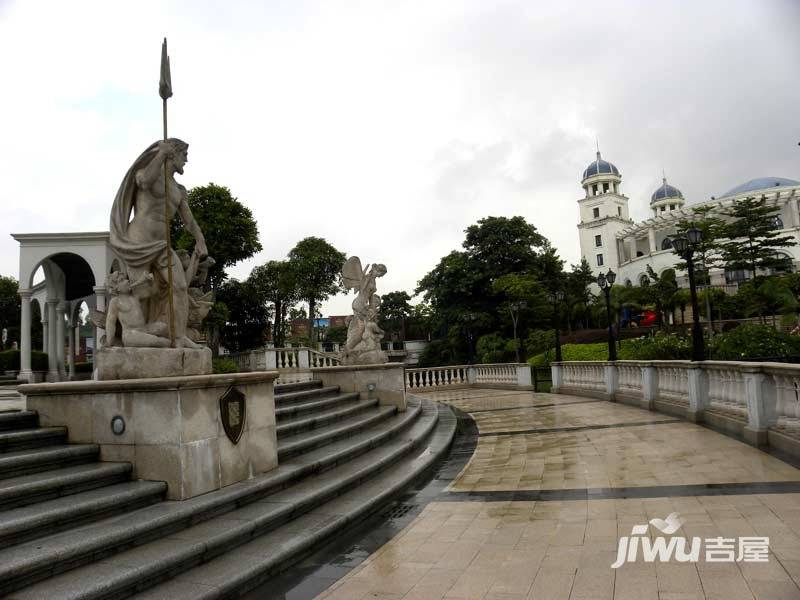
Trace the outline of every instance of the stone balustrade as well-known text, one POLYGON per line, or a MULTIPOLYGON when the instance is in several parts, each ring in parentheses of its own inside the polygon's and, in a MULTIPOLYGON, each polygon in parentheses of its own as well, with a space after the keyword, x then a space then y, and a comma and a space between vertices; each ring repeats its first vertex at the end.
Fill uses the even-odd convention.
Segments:
POLYGON ((553 384, 551 392, 603 398, 683 417, 696 422, 705 422, 714 427, 738 436, 755 445, 768 445, 800 455, 800 365, 723 361, 638 361, 592 362, 555 362, 551 367, 553 384))
POLYGON ((523 363, 506 363, 498 364, 459 365, 440 367, 405 369, 406 385, 408 390, 419 391, 426 389, 468 387, 483 387, 533 389, 531 376, 530 365, 523 363))
POLYGON ((234 361, 239 371, 244 372, 272 370, 285 371, 307 371, 312 368, 322 368, 338 366, 340 362, 336 356, 305 347, 272 348, 266 347, 243 352, 230 354, 226 356, 234 361))

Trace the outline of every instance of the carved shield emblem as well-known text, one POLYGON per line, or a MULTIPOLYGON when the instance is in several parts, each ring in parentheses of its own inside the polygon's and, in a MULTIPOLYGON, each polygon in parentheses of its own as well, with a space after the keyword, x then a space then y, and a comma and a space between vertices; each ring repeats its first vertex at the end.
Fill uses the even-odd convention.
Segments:
POLYGON ((230 387, 220 399, 220 411, 222 424, 227 436, 233 444, 237 444, 243 432, 246 419, 246 396, 234 387, 230 387))

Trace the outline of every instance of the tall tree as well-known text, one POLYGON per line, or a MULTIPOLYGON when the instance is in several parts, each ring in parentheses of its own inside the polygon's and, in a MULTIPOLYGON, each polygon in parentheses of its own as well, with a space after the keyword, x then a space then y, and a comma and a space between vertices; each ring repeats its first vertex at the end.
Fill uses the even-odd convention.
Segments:
POLYGON ((751 196, 734 202, 733 206, 722 212, 732 219, 724 227, 723 231, 728 240, 720 244, 723 262, 728 270, 746 270, 750 272, 751 278, 755 279, 759 269, 767 270, 772 269, 782 271, 788 270, 792 260, 781 254, 779 249, 796 245, 792 236, 781 236, 778 218, 779 209, 775 206, 767 206, 765 198, 757 199, 751 196))
POLYGON ((411 298, 407 292, 403 291, 392 291, 381 296, 381 304, 380 311, 381 327, 385 329, 391 329, 400 333, 401 340, 405 341, 405 327, 406 319, 413 313, 413 308, 410 303, 411 298))
POLYGON ((289 253, 289 257, 297 286, 299 297, 308 302, 309 306, 309 338, 312 345, 316 340, 313 322, 318 303, 341 291, 341 272, 346 256, 322 238, 314 237, 307 237, 299 242, 289 253))
POLYGON ((273 326, 272 337, 276 347, 284 347, 286 331, 286 319, 289 308, 300 299, 298 287, 292 263, 288 261, 278 261, 272 260, 263 265, 254 268, 248 280, 258 291, 260 295, 273 305, 273 326))
MULTIPOLYGON (((208 283, 211 289, 217 290, 226 278, 226 269, 241 261, 251 257, 262 249, 257 224, 250 209, 233 196, 227 187, 211 184, 195 187, 189 191, 187 200, 194 216, 205 236, 209 253, 217 263, 209 271, 208 283)), ((178 249, 191 250, 194 244, 194 240, 177 219, 173 224, 173 238, 178 249)))
POLYGON ((261 346, 264 340, 264 336, 269 326, 269 312, 264 298, 252 284, 231 279, 221 285, 217 293, 218 305, 217 314, 225 313, 227 317, 224 324, 220 329, 220 341, 229 351, 236 352, 247 350, 261 346))
POLYGON ((17 280, 11 277, 0 276, 0 330, 4 329, 8 329, 8 339, 6 343, 6 347, 11 347, 13 341, 19 342, 19 330, 21 319, 21 301, 17 291, 19 287, 17 280))
MULTIPOLYGON (((422 294, 424 301, 430 305, 434 330, 450 347, 437 353, 441 356, 448 355, 457 360, 465 360, 470 352, 469 338, 474 340, 486 333, 491 333, 500 329, 511 335, 513 327, 512 319, 501 305, 508 300, 504 291, 494 287, 495 281, 508 274, 531 275, 542 281, 560 270, 562 264, 550 247, 546 239, 537 232, 536 227, 517 217, 487 217, 466 228, 462 251, 454 251, 442 258, 437 265, 418 282, 415 294, 422 294)), ((543 317, 528 312, 525 321, 531 326, 543 317)))

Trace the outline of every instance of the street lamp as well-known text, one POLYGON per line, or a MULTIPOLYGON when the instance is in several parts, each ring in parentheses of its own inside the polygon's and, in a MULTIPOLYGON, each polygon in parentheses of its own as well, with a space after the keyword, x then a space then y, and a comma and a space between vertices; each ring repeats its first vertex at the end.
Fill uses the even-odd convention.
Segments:
POLYGON ((519 313, 520 309, 526 308, 527 303, 524 301, 509 302, 509 309, 511 314, 513 327, 513 334, 515 345, 516 361, 518 364, 521 362, 520 357, 519 345, 517 337, 517 329, 519 313))
POLYGON ((692 361, 703 361, 705 356, 704 339, 699 320, 699 309, 697 295, 693 257, 698 245, 703 239, 703 232, 695 226, 686 231, 686 235, 677 237, 672 240, 674 251, 686 261, 689 281, 691 302, 693 314, 692 341, 692 361))
POLYGON ((554 293, 547 293, 547 300, 553 305, 554 313, 553 322, 554 320, 555 340, 555 362, 562 362, 562 355, 560 339, 560 332, 559 328, 560 324, 560 312, 559 307, 561 302, 563 302, 565 295, 563 291, 559 290, 554 293))
POLYGON ((610 290, 613 285, 617 275, 610 269, 607 274, 600 273, 597 278, 597 284, 603 291, 605 295, 606 301, 608 328, 608 337, 609 361, 617 361, 617 355, 612 324, 610 301, 610 290))
POLYGON ((472 329, 473 325, 477 319, 477 315, 473 313, 466 313, 463 317, 465 324, 467 338, 469 349, 469 364, 475 364, 475 355, 473 347, 473 334, 472 329))

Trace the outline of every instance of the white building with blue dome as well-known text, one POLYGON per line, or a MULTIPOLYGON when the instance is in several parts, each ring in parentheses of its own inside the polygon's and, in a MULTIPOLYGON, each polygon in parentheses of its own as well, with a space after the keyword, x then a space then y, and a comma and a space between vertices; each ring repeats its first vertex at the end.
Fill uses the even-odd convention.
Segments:
MULTIPOLYGON (((768 204, 776 207, 775 226, 785 235, 793 235, 799 245, 781 250, 792 259, 793 270, 800 264, 800 213, 798 207, 800 196, 800 181, 779 177, 760 177, 746 182, 709 201, 688 204, 680 190, 663 179, 661 185, 652 193, 649 205, 653 216, 637 224, 629 217, 628 206, 629 198, 620 191, 621 177, 619 169, 612 163, 603 159, 598 150, 596 158, 584 171, 581 183, 585 195, 578 200, 580 219, 578 226, 581 254, 592 268, 595 275, 610 269, 617 273, 617 283, 627 285, 640 285, 647 272, 648 264, 658 274, 669 268, 674 268, 679 259, 672 251, 670 237, 676 234, 678 221, 694 217, 693 209, 699 206, 712 206, 712 214, 725 218, 721 211, 731 206, 734 201, 748 197, 765 198, 768 204)), ((734 286, 749 276, 747 272, 711 271, 711 285, 734 286)), ((678 272, 679 284, 688 285, 685 274, 678 272)))

